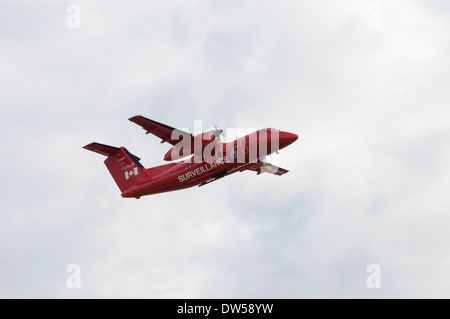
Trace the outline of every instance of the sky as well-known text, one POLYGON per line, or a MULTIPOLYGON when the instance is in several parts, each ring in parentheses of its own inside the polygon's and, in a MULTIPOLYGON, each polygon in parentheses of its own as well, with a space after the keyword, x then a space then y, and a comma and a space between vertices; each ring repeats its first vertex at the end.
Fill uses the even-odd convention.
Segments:
POLYGON ((450 298, 450 91, 450 4, 442 0, 367 1, 363 0, 281 1, 244 0, 112 1, 0 0, 0 131, 1 137, 0 298, 450 298), (148 167, 161 165, 168 146, 126 119, 138 114, 172 126, 194 130, 194 121, 201 120, 205 129, 214 125, 224 128, 253 128, 274 127, 298 134, 300 139, 279 153, 278 164, 290 172, 282 177, 245 171, 204 187, 132 199, 124 199, 98 155, 81 148, 92 141, 126 147, 148 167), (68 286, 68 265, 77 265, 79 289, 68 286), (367 285, 369 265, 378 265, 378 288, 367 285))

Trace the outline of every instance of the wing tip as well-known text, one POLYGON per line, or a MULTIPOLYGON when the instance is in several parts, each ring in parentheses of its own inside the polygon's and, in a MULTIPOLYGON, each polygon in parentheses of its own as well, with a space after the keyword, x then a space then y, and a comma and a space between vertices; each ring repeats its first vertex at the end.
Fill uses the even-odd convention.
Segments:
POLYGON ((91 142, 93 143, 90 143, 82 147, 84 149, 89 149, 89 147, 94 145, 95 143, 96 142, 91 142))
POLYGON ((143 116, 141 115, 136 115, 131 117, 127 120, 134 122, 132 121, 138 118, 140 118, 143 116))

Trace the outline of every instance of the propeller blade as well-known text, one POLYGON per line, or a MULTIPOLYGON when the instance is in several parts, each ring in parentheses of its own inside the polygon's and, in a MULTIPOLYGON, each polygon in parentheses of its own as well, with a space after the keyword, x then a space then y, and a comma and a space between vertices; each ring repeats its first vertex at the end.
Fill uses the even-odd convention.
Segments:
POLYGON ((215 131, 214 134, 217 138, 218 140, 218 142, 222 143, 223 139, 222 136, 224 133, 224 132, 221 128, 220 130, 216 124, 214 126, 215 131))

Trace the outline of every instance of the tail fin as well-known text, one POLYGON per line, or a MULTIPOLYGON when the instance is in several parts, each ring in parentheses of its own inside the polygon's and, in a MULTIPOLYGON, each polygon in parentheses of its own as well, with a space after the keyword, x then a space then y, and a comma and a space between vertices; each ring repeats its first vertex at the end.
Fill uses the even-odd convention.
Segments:
POLYGON ((139 184, 143 183, 149 179, 145 170, 145 169, 140 162, 140 158, 130 153, 126 148, 122 147, 119 148, 101 144, 95 142, 82 147, 88 150, 107 156, 107 158, 104 162, 109 171, 122 193, 128 189, 139 184))

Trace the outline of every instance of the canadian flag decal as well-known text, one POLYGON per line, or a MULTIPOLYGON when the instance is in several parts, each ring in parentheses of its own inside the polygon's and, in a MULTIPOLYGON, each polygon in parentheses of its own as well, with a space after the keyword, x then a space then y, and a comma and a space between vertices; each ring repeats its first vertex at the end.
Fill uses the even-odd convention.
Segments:
POLYGON ((133 170, 127 171, 125 173, 125 179, 128 180, 131 176, 135 176, 138 175, 138 169, 136 166, 133 170))

